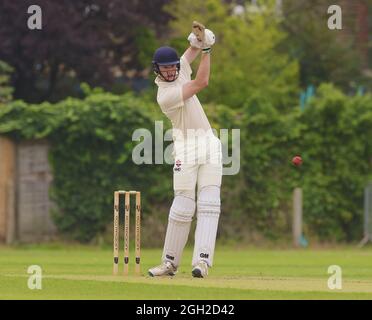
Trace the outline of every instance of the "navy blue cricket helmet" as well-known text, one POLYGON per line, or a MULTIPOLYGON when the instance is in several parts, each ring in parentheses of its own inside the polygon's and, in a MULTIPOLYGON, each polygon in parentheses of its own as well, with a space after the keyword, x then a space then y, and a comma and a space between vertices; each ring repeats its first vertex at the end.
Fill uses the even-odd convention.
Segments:
POLYGON ((165 46, 157 49, 154 54, 152 64, 154 73, 159 76, 165 81, 170 82, 174 81, 178 76, 178 75, 180 68, 180 60, 176 51, 176 50, 170 47, 165 46), (177 77, 173 80, 169 81, 164 78, 160 71, 159 66, 164 66, 166 65, 176 65, 177 69, 177 77))

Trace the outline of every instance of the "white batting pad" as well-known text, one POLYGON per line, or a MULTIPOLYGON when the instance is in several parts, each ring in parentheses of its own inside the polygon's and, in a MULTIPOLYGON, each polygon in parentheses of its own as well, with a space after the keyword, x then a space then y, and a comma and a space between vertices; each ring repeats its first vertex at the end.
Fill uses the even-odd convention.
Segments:
POLYGON ((201 189, 197 201, 197 224, 195 234, 195 243, 192 264, 194 267, 200 260, 204 260, 210 266, 212 266, 218 225, 220 213, 220 188, 217 186, 208 186, 201 189))
POLYGON ((177 195, 174 199, 173 203, 170 210, 166 235, 162 259, 163 262, 169 261, 176 267, 179 265, 182 253, 188 238, 189 233, 192 220, 195 210, 195 201, 189 198, 177 195))

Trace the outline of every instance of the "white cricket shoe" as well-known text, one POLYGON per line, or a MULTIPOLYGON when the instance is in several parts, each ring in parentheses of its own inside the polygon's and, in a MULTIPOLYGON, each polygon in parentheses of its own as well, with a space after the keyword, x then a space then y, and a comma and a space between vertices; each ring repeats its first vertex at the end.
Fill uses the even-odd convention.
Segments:
POLYGON ((192 269, 192 276, 195 277, 199 278, 203 278, 207 277, 208 273, 208 264, 204 261, 199 261, 196 266, 192 269))
POLYGON ((156 276, 166 276, 168 275, 173 276, 176 274, 177 270, 177 268, 173 266, 174 265, 170 262, 168 260, 160 265, 152 268, 148 270, 148 274, 153 277, 156 276))

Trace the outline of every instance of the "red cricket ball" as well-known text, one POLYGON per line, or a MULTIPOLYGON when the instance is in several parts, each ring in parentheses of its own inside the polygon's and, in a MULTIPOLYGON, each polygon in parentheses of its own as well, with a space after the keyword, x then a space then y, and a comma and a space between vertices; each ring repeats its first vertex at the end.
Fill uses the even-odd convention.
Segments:
POLYGON ((295 156, 294 158, 293 156, 292 163, 296 166, 300 166, 302 164, 302 160, 301 156, 295 156))

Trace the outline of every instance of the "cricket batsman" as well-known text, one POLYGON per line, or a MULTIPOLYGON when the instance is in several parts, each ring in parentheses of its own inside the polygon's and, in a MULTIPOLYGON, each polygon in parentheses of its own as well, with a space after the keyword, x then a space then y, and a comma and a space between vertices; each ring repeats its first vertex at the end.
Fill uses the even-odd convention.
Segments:
POLYGON ((155 82, 158 86, 157 101, 162 111, 171 121, 174 146, 173 153, 175 162, 173 169, 174 198, 170 209, 161 265, 148 269, 149 276, 172 276, 176 274, 189 233, 192 220, 196 209, 197 223, 195 233, 195 241, 192 262, 192 276, 201 278, 205 278, 208 274, 208 268, 212 267, 220 210, 220 190, 222 178, 222 159, 221 142, 213 133, 208 119, 196 94, 207 88, 210 74, 211 48, 215 42, 215 37, 212 31, 206 28, 195 20, 192 25, 192 31, 188 37, 189 47, 179 59, 176 50, 169 47, 161 47, 156 50, 153 59, 153 66, 156 77, 155 82), (201 58, 195 79, 191 79, 192 71, 190 65, 200 53, 201 58))

